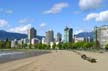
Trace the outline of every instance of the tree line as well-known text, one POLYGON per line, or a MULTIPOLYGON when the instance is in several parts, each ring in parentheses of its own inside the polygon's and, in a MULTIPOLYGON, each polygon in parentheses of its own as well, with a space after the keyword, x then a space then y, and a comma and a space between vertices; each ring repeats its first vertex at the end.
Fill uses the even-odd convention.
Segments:
POLYGON ((0 49, 10 49, 11 47, 11 40, 10 42, 7 38, 5 41, 0 41, 0 49))
MULTIPOLYGON (((31 48, 36 49, 61 49, 59 50, 68 49, 95 49, 100 47, 97 47, 97 46, 96 42, 88 42, 80 41, 82 42, 70 43, 63 43, 63 42, 56 44, 55 42, 52 46, 40 43, 37 43, 33 45, 27 44, 28 43, 24 44, 22 41, 22 44, 18 44, 17 47, 14 48, 22 48, 20 49, 24 48, 28 48, 31 49, 29 48, 33 49, 31 48)), ((11 47, 11 40, 10 42, 7 38, 5 41, 0 41, 0 49, 10 49, 11 47)), ((106 49, 108 49, 108 43, 106 46, 106 49)), ((99 45, 99 44, 98 43, 98 45, 99 45)))

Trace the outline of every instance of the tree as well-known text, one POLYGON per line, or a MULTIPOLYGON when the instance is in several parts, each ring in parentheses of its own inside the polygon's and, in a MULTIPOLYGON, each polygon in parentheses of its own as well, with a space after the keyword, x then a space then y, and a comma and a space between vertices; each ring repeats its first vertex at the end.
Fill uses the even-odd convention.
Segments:
POLYGON ((60 49, 62 49, 62 43, 58 43, 56 46, 60 49))
POLYGON ((47 48, 47 49, 51 49, 51 47, 48 43, 47 48))
POLYGON ((56 49, 56 43, 54 43, 52 47, 54 49, 56 49))
POLYGON ((99 48, 101 47, 99 41, 96 41, 96 46, 94 47, 99 48))
POLYGON ((41 44, 37 43, 35 44, 34 45, 35 50, 36 49, 40 49, 40 45, 41 44))
POLYGON ((83 42, 77 42, 73 44, 73 48, 76 48, 74 49, 79 48, 83 48, 83 46, 85 42, 81 41, 83 42))
POLYGON ((42 49, 47 49, 47 45, 46 44, 42 44, 42 49))
POLYGON ((4 41, 5 48, 11 48, 11 43, 7 37, 6 41, 4 41))
POLYGON ((7 48, 11 48, 11 42, 9 41, 7 41, 5 47, 7 48))
POLYGON ((71 42, 69 43, 68 44, 68 49, 72 49, 73 45, 71 42))
POLYGON ((83 48, 92 48, 93 47, 93 43, 91 42, 85 42, 83 46, 83 48))
POLYGON ((3 41, 0 41, 0 48, 3 48, 3 41))
POLYGON ((68 43, 63 43, 62 45, 62 49, 67 49, 68 47, 68 43))
POLYGON ((34 43, 34 48, 37 49, 50 49, 50 45, 48 45, 40 43, 36 43, 35 45, 34 43))
POLYGON ((108 50, 108 44, 106 44, 105 48, 108 50))
POLYGON ((25 45, 23 42, 22 47, 25 48, 28 46, 26 42, 25 45))

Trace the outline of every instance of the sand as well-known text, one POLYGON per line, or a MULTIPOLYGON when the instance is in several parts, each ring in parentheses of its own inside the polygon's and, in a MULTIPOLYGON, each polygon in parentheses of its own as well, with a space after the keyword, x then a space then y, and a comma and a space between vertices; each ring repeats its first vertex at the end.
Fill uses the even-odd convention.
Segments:
POLYGON ((97 59, 97 63, 91 63, 85 60, 81 59, 80 55, 77 54, 71 51, 63 50, 60 51, 59 49, 59 51, 55 52, 57 51, 52 51, 52 53, 50 53, 39 56, 32 57, 24 59, 13 61, 1 64, 0 65, 0 71, 108 71, 108 55, 107 51, 106 53, 96 53, 92 52, 78 51, 80 52, 87 55, 87 56, 92 57, 97 59))

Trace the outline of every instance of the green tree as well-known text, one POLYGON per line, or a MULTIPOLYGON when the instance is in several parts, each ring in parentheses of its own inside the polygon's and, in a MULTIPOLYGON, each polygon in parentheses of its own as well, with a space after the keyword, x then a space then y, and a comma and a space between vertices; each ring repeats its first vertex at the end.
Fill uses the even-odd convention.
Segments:
POLYGON ((39 43, 35 43, 37 44, 34 44, 34 48, 37 49, 41 48, 39 47, 39 43))
POLYGON ((56 43, 54 43, 52 47, 54 49, 56 49, 56 43))
POLYGON ((58 47, 56 48, 62 49, 62 43, 60 43, 56 45, 58 47))
POLYGON ((37 43, 34 45, 35 49, 47 49, 47 45, 45 44, 39 43, 37 43))
POLYGON ((42 44, 42 49, 47 49, 47 45, 46 44, 42 44))
POLYGON ((7 41, 5 47, 7 48, 11 48, 11 42, 9 41, 7 41))
POLYGON ((68 49, 72 49, 73 45, 74 44, 70 42, 69 44, 68 42, 68 49))
POLYGON ((77 42, 73 44, 73 48, 75 49, 79 48, 83 48, 83 46, 85 42, 77 42))
POLYGON ((51 47, 48 43, 47 48, 47 49, 51 49, 51 47))
POLYGON ((83 48, 87 49, 85 48, 91 48, 92 46, 90 42, 86 42, 83 44, 83 48))
POLYGON ((25 42, 25 45, 23 42, 22 47, 22 48, 26 48, 28 46, 25 42))
POLYGON ((3 46, 3 41, 0 41, 0 47, 2 50, 3 46))
POLYGON ((105 48, 108 50, 108 44, 106 44, 105 48))
POLYGON ((63 43, 62 45, 62 49, 67 49, 68 47, 68 43, 63 43))

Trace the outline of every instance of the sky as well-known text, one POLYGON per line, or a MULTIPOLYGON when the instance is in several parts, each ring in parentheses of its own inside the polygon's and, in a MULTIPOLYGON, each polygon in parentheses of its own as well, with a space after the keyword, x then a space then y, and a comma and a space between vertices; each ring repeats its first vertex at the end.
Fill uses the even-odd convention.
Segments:
POLYGON ((63 35, 64 31, 64 29, 67 25, 69 28, 73 28, 74 34, 77 34, 81 32, 88 31, 93 31, 94 27, 97 26, 108 25, 108 0, 0 0, 0 30, 5 30, 9 32, 26 33, 27 33, 27 29, 31 28, 29 27, 33 27, 37 30, 37 34, 40 35, 45 35, 45 32, 49 30, 49 29, 53 29, 55 34, 58 32, 62 33, 63 35))

